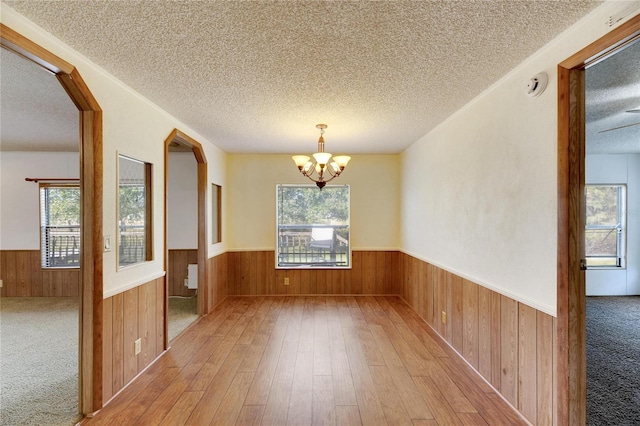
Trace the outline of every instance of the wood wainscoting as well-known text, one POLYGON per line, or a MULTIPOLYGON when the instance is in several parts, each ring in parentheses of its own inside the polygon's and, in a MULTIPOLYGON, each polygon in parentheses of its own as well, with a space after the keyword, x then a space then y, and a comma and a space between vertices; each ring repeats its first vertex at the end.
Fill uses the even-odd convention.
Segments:
MULTIPOLYGON (((159 278, 139 286, 105 299, 103 313, 103 406, 134 378, 164 352, 164 330, 165 282, 164 278, 159 278), (134 355, 134 341, 141 338, 141 354, 134 355)), ((206 312, 210 312, 227 297, 227 255, 224 253, 207 260, 209 282, 208 287, 208 304, 206 312)))
POLYGON ((515 408, 534 425, 557 425, 555 400, 556 378, 556 319, 552 316, 409 255, 400 253, 400 266, 403 279, 403 299, 515 408))
POLYGON ((0 278, 3 282, 0 291, 0 297, 76 297, 80 295, 80 268, 42 269, 41 264, 40 250, 0 250, 0 278))
POLYGON ((400 294, 402 281, 399 275, 399 251, 352 251, 352 269, 275 269, 275 251, 237 251, 228 253, 228 295, 239 295, 331 294, 335 295, 348 294, 367 294, 375 295, 400 294), (285 278, 289 278, 289 285, 285 286, 285 278))
POLYGON ((103 391, 103 405, 107 402, 164 351, 164 278, 162 277, 139 286, 105 299, 103 306, 103 391), (139 337, 142 341, 141 351, 138 355, 134 355, 134 343, 139 337))
POLYGON ((190 297, 195 294, 195 290, 188 289, 184 284, 184 282, 187 277, 188 264, 197 264, 197 249, 186 249, 174 250, 169 250, 167 277, 169 292, 169 296, 177 296, 190 297))

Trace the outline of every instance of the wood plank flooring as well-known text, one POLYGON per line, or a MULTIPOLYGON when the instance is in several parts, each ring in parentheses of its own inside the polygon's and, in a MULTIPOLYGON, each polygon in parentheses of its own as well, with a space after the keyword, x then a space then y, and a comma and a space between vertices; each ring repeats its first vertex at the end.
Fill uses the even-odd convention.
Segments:
POLYGON ((275 296, 271 297, 229 297, 210 314, 202 318, 172 342, 172 348, 85 424, 106 425, 128 424, 155 425, 482 425, 515 425, 527 423, 507 404, 434 332, 397 296, 346 297, 302 296, 297 297, 275 296))

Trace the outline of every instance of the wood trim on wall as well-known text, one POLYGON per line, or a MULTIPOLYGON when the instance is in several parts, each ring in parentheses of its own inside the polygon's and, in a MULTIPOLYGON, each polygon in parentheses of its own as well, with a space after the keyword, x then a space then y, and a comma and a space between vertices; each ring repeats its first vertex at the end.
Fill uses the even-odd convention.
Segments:
POLYGON ((318 294, 400 294, 401 280, 398 275, 399 255, 398 251, 352 251, 352 269, 275 269, 275 251, 243 251, 239 252, 227 252, 228 260, 228 295, 318 294), (289 278, 289 286, 284 286, 285 278, 289 278))
POLYGON ((80 112, 80 181, 82 210, 81 227, 82 242, 81 265, 80 340, 79 404, 80 412, 88 415, 102 406, 102 333, 103 258, 102 251, 103 231, 102 227, 103 219, 102 191, 103 186, 102 127, 102 110, 78 71, 70 64, 3 24, 0 24, 0 36, 2 46, 30 60, 55 74, 57 78, 80 112))
POLYGON ((584 163, 585 159, 584 116, 584 70, 590 61, 615 48, 640 33, 640 15, 637 15, 564 61, 558 65, 558 238, 557 261, 557 376, 557 399, 556 404, 558 424, 581 425, 586 423, 586 304, 584 271, 580 271, 580 260, 584 254, 584 163))
POLYGON ((555 346, 555 318, 547 314, 407 254, 399 253, 399 269, 402 280, 402 296, 412 309, 485 379, 487 392, 491 391, 490 385, 524 417, 533 424, 546 425, 558 425, 554 410, 555 346))

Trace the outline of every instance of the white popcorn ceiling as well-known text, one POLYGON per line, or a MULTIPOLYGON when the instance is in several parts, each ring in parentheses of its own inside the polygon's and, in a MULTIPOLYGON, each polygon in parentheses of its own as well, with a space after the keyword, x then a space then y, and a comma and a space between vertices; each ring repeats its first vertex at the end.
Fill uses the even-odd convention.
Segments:
POLYGON ((13 1, 4 2, 99 65, 229 153, 305 153, 314 151, 318 135, 315 124, 327 122, 326 149, 333 153, 399 153, 556 36, 601 3, 597 1, 328 1, 13 1))
POLYGON ((586 86, 586 146, 588 154, 608 154, 640 153, 640 40, 603 61, 598 63, 587 69, 585 78, 586 86), (630 110, 638 111, 630 114, 630 110))
POLYGON ((78 110, 53 74, 27 59, 5 49, 0 49, 0 151, 79 151, 79 115, 78 110))

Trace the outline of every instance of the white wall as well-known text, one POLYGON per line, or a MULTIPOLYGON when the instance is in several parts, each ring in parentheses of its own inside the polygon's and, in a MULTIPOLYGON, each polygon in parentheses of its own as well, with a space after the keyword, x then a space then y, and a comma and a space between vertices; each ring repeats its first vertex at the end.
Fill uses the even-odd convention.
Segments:
MULTIPOLYGON (((229 213, 227 235, 228 248, 234 250, 274 250, 276 242, 276 184, 303 184, 311 182, 300 174, 290 156, 286 155, 229 155, 227 183, 228 188, 223 190, 229 197, 226 209, 229 213)), ((344 173, 333 182, 340 184, 349 184, 351 192, 351 245, 354 250, 373 250, 380 249, 397 250, 399 246, 399 229, 400 215, 399 180, 400 172, 398 155, 353 155, 344 173)))
MULTIPOLYGON (((226 154, 214 145, 215 141, 209 141, 134 91, 88 59, 57 39, 16 12, 3 2, 0 6, 0 20, 4 24, 75 66, 103 111, 103 201, 104 205, 103 218, 104 235, 116 241, 117 232, 116 209, 117 180, 116 171, 118 153, 152 164, 153 210, 153 260, 144 263, 118 270, 115 244, 110 252, 103 254, 104 297, 108 297, 164 275, 164 228, 164 142, 173 129, 177 128, 202 144, 209 166, 209 181, 224 185, 226 154)), ((209 256, 225 249, 223 244, 209 245, 209 256)))
POLYGON ((26 182, 24 178, 79 178, 79 154, 74 152, 1 152, 0 160, 0 250, 40 250, 39 184, 32 182, 26 182))
POLYGON ((168 208, 168 243, 168 249, 198 249, 198 244, 197 238, 198 222, 197 199, 198 192, 197 183, 197 164, 194 154, 190 152, 170 152, 168 166, 168 186, 167 190, 168 208))
POLYGON ((586 184, 627 184, 627 238, 626 269, 607 269, 597 270, 591 269, 586 272, 586 295, 635 295, 640 294, 640 280, 639 276, 640 264, 640 207, 640 155, 587 155, 586 160, 586 184))
POLYGON ((405 151, 402 156, 402 250, 550 314, 556 313, 557 196, 557 64, 612 30, 605 23, 613 11, 628 7, 628 2, 610 2, 604 4, 558 37, 405 151), (530 98, 525 94, 526 81, 541 70, 549 74, 549 86, 539 98, 530 98))

